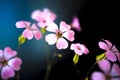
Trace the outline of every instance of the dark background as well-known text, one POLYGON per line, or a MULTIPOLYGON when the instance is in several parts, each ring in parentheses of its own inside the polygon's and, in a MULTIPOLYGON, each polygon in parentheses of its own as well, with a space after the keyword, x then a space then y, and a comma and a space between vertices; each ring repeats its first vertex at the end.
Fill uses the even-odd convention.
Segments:
MULTIPOLYGON (((63 54, 63 58, 60 59, 55 62, 52 68, 49 76, 49 80, 69 80, 67 79, 74 80, 79 80, 85 76, 90 69, 93 64, 94 64, 95 60, 95 56, 103 52, 98 46, 98 42, 103 38, 103 39, 107 39, 117 46, 118 50, 120 50, 119 45, 120 45, 119 38, 119 32, 118 25, 119 27, 118 20, 117 11, 115 10, 117 6, 112 7, 114 3, 110 1, 106 3, 101 1, 101 3, 97 4, 95 0, 45 0, 1 0, 0 3, 0 49, 4 49, 6 46, 10 46, 13 50, 18 50, 17 47, 17 39, 24 29, 16 29, 15 24, 16 21, 23 20, 32 21, 30 16, 32 12, 33 11, 37 9, 42 9, 46 7, 50 9, 57 14, 56 24, 57 23, 58 23, 58 25, 61 20, 67 21, 65 22, 70 23, 74 15, 77 15, 80 21, 80 26, 81 24, 82 31, 80 32, 75 31, 75 41, 72 43, 80 43, 85 44, 88 48, 90 52, 88 55, 85 55, 81 56, 79 61, 75 68, 73 64, 72 59, 74 55, 74 52, 69 50, 69 48, 65 50, 56 50, 56 46, 49 46, 49 53, 52 54, 54 50, 55 51, 56 51, 63 54), (79 75, 77 74, 77 70, 79 70, 79 75)), ((18 55, 23 61, 22 67, 19 73, 20 75, 21 80, 43 80, 45 73, 46 65, 45 56, 45 52, 46 54, 44 47, 45 47, 45 43, 44 38, 39 41, 34 40, 28 41, 23 45, 20 48, 18 52, 19 53, 18 55)), ((96 65, 94 70, 98 69, 97 68, 97 65, 96 65)))

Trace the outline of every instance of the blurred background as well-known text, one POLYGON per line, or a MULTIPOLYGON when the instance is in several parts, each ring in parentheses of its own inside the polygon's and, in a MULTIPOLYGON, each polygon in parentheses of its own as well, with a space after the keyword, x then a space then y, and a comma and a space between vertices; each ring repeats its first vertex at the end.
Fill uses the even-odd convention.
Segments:
POLYGON ((118 48, 120 51, 119 44, 120 44, 119 39, 120 41, 118 34, 117 30, 118 30, 117 26, 117 22, 115 19, 115 15, 113 16, 110 12, 114 10, 110 8, 110 4, 109 7, 105 7, 105 4, 101 5, 98 5, 100 8, 95 7, 97 6, 96 1, 94 0, 43 0, 0 0, 0 49, 4 50, 3 49, 8 46, 12 48, 14 50, 18 51, 18 56, 22 59, 23 63, 19 72, 21 80, 44 80, 46 68, 46 63, 45 52, 46 54, 45 45, 49 46, 48 47, 48 51, 51 56, 54 52, 58 53, 62 53, 63 57, 63 58, 55 61, 53 65, 49 76, 49 80, 69 80, 67 79, 74 80, 79 80, 84 77, 87 72, 89 71, 90 67, 94 64, 96 55, 102 53, 103 51, 99 49, 98 45, 98 41, 100 41, 103 37, 103 39, 107 39, 114 43, 118 48), (56 45, 51 46, 47 45, 44 39, 44 35, 41 40, 37 41, 38 40, 33 39, 20 46, 19 50, 18 47, 18 38, 21 34, 24 29, 17 29, 15 25, 16 22, 22 20, 33 22, 31 18, 31 14, 34 10, 39 9, 43 10, 42 9, 44 8, 48 8, 52 10, 53 12, 57 14, 57 18, 55 21, 58 25, 61 20, 68 22, 66 23, 71 23, 73 15, 74 16, 78 16, 82 30, 83 31, 79 32, 75 31, 75 41, 72 43, 81 43, 86 45, 90 51, 89 55, 84 55, 80 57, 80 60, 76 67, 73 64, 72 59, 74 55, 74 52, 69 50, 69 48, 65 50, 57 50, 55 46, 56 45), (79 70, 80 74, 78 76, 77 74, 77 70, 79 70), (103 10, 102 6, 103 7, 105 8, 103 10))

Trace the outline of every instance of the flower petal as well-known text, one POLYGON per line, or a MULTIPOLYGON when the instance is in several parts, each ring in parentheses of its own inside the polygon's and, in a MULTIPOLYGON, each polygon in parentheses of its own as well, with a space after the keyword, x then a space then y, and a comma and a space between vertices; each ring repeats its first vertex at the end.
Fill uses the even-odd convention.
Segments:
POLYGON ((116 77, 118 78, 112 78, 109 80, 120 80, 120 77, 116 77))
POLYGON ((115 45, 114 45, 111 50, 117 57, 120 63, 120 53, 116 47, 115 45))
POLYGON ((75 44, 71 44, 70 49, 73 50, 78 46, 75 44))
POLYGON ((88 48, 86 46, 82 44, 80 44, 80 47, 82 51, 84 54, 88 54, 89 52, 88 48))
POLYGON ((3 63, 0 63, 0 71, 3 66, 3 63))
POLYGON ((80 32, 81 30, 80 24, 79 20, 77 16, 74 16, 72 20, 71 27, 72 25, 72 28, 80 32))
POLYGON ((42 38, 42 33, 38 30, 37 30, 33 31, 36 41, 37 40, 38 40, 42 38))
POLYGON ((114 63, 112 69, 110 73, 110 75, 114 77, 115 76, 120 76, 120 68, 118 64, 114 63))
POLYGON ((27 21, 17 21, 19 22, 15 22, 17 23, 15 24, 17 28, 25 28, 26 26, 30 26, 31 23, 27 21))
POLYGON ((74 35, 75 35, 74 31, 70 30, 66 31, 65 34, 64 32, 62 36, 66 38, 70 41, 74 41, 74 35))
POLYGON ((3 50, 0 50, 0 61, 2 61, 4 57, 3 56, 3 50))
POLYGON ((117 59, 114 53, 109 50, 105 52, 106 56, 107 59, 113 62, 115 62, 117 59))
POLYGON ((100 72, 95 71, 97 72, 92 73, 91 80, 106 80, 104 74, 100 72))
POLYGON ((101 42, 101 40, 98 44, 101 49, 106 50, 110 49, 106 43, 105 42, 101 42))
POLYGON ((89 52, 89 51, 86 47, 85 45, 78 43, 74 43, 76 44, 72 44, 70 48, 70 49, 75 51, 76 54, 81 55, 84 53, 84 54, 88 54, 89 52))
POLYGON ((8 65, 13 69, 17 71, 20 70, 20 65, 22 64, 22 60, 21 59, 16 57, 17 58, 13 58, 8 61, 8 65))
POLYGON ((63 32, 64 32, 71 29, 70 25, 66 24, 66 22, 62 21, 60 23, 60 31, 63 32))
POLYGON ((57 40, 57 36, 54 34, 49 34, 45 36, 45 41, 48 42, 49 45, 51 45, 55 44, 57 40))
POLYGON ((1 76, 4 80, 5 79, 11 78, 15 76, 15 72, 12 70, 14 69, 12 69, 8 66, 4 66, 1 71, 1 76))
POLYGON ((41 20, 40 19, 41 11, 40 10, 37 10, 33 11, 33 12, 31 16, 31 18, 37 21, 41 20))
POLYGON ((104 40, 110 48, 112 47, 112 43, 108 40, 104 40))
POLYGON ((109 61, 107 60, 100 60, 98 63, 98 65, 102 71, 106 74, 108 74, 110 72, 111 66, 109 61))
POLYGON ((46 15, 47 19, 48 18, 52 21, 54 21, 56 18, 56 14, 50 11, 50 9, 46 8, 43 9, 43 14, 46 15))
POLYGON ((31 27, 32 30, 38 30, 38 29, 35 23, 33 23, 31 27))
POLYGON ((57 41, 56 45, 57 49, 66 49, 68 47, 68 43, 65 39, 61 38, 60 37, 57 41))
POLYGON ((120 61, 120 53, 119 53, 117 55, 116 53, 119 63, 120 61))
POLYGON ((24 37, 30 40, 33 38, 33 34, 31 30, 25 29, 22 34, 24 37))
POLYGON ((38 21, 38 26, 41 28, 45 28, 47 24, 40 21, 39 23, 38 21))
POLYGON ((58 31, 58 27, 57 24, 56 24, 53 22, 49 24, 46 29, 47 31, 54 32, 58 31))
POLYGON ((4 50, 4 58, 7 60, 17 55, 17 52, 12 50, 10 47, 6 47, 4 50))
POLYGON ((73 49, 75 53, 79 55, 82 55, 83 53, 79 43, 74 43, 76 44, 71 44, 70 50, 71 49, 72 51, 73 49))

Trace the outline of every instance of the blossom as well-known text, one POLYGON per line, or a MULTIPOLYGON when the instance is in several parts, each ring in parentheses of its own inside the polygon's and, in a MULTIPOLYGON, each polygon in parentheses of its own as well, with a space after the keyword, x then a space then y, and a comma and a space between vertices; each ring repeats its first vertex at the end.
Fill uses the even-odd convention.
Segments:
POLYGON ((115 45, 114 45, 108 40, 102 40, 104 41, 100 41, 98 44, 101 49, 106 50, 105 55, 106 53, 106 58, 111 61, 114 62, 117 60, 117 57, 120 63, 120 54, 118 50, 115 45))
POLYGON ((76 44, 71 44, 70 50, 71 49, 72 51, 73 49, 76 54, 81 55, 84 53, 84 54, 88 54, 89 52, 88 48, 84 45, 79 43, 74 43, 76 44))
POLYGON ((51 33, 47 35, 46 35, 45 39, 47 43, 48 42, 49 45, 52 45, 56 43, 56 47, 59 49, 66 49, 68 46, 68 41, 67 43, 66 39, 70 41, 73 41, 74 39, 74 33, 75 35, 74 31, 70 30, 71 26, 70 28, 70 25, 66 24, 66 22, 62 21, 60 23, 60 29, 58 29, 58 26, 54 23, 49 24, 47 28, 45 29, 48 31, 53 32, 55 33, 51 33))
POLYGON ((40 28, 41 26, 43 28, 47 26, 56 19, 56 14, 52 12, 47 8, 45 8, 42 10, 44 11, 38 10, 33 11, 32 16, 31 14, 32 19, 37 21, 40 28))
POLYGON ((27 21, 19 21, 17 22, 16 23, 16 27, 19 28, 27 28, 23 31, 22 35, 26 38, 30 40, 33 38, 33 35, 37 41, 38 40, 42 38, 42 33, 41 35, 40 29, 39 31, 36 25, 37 24, 32 24, 32 26, 30 28, 31 23, 27 21))
POLYGON ((79 20, 77 16, 74 16, 72 20, 71 27, 79 32, 81 31, 80 21, 79 20))
POLYGON ((92 73, 91 80, 120 80, 120 69, 118 64, 115 63, 112 65, 112 69, 110 63, 108 60, 101 60, 99 65, 100 69, 104 72, 95 71, 97 72, 92 73))
POLYGON ((6 79, 11 78, 15 76, 15 72, 13 71, 19 71, 20 69, 20 67, 22 63, 21 59, 16 56, 17 54, 17 52, 13 50, 9 47, 6 47, 3 52, 3 50, 0 50, 0 65, 1 77, 2 79, 6 79))

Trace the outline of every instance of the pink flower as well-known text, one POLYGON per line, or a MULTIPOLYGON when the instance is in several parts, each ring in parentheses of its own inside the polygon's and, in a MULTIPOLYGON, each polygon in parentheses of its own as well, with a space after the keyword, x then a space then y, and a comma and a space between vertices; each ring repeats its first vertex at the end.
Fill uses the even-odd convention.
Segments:
POLYGON ((32 24, 31 28, 30 25, 32 23, 25 21, 19 21, 17 22, 16 23, 16 27, 19 28, 27 28, 23 31, 22 35, 26 38, 30 40, 34 37, 32 36, 35 36, 35 39, 38 40, 42 38, 42 34, 41 34, 40 30, 38 30, 37 26, 34 24, 32 24))
POLYGON ((67 40, 72 41, 74 40, 74 33, 75 35, 74 31, 70 30, 71 27, 63 21, 61 21, 60 24, 60 30, 59 30, 57 25, 54 23, 49 24, 47 28, 45 29, 48 31, 53 32, 55 32, 47 35, 46 35, 45 39, 47 43, 48 42, 49 45, 52 45, 56 43, 56 47, 59 49, 66 49, 68 46, 68 41, 67 43, 66 38, 67 40), (65 37, 66 39, 64 39, 65 37))
POLYGON ((6 47, 3 52, 3 50, 0 50, 0 65, 1 77, 2 79, 6 79, 11 78, 15 76, 15 72, 13 71, 19 71, 20 69, 20 67, 22 63, 21 59, 16 56, 17 54, 17 52, 12 50, 10 47, 6 47))
POLYGON ((74 16, 72 20, 71 27, 79 32, 81 31, 80 21, 79 20, 77 16, 74 16))
POLYGON ((39 26, 43 28, 47 26, 56 19, 56 14, 50 11, 49 9, 45 8, 42 10, 44 11, 38 10, 33 11, 32 16, 31 14, 32 19, 36 20, 37 21, 39 26))
POLYGON ((113 62, 115 62, 117 59, 117 57, 120 63, 120 54, 116 47, 115 48, 115 44, 114 46, 109 40, 102 40, 104 41, 100 41, 98 44, 101 49, 106 50, 105 54, 106 54, 107 59, 113 62))
POLYGON ((84 53, 84 54, 88 54, 89 52, 88 48, 86 48, 86 46, 82 44, 78 43, 74 43, 76 44, 71 44, 70 50, 71 49, 72 51, 73 49, 76 54, 81 55, 84 53))
POLYGON ((110 62, 106 60, 101 60, 99 65, 100 69, 104 72, 95 71, 97 72, 92 73, 91 80, 120 80, 120 69, 118 65, 119 64, 114 63, 112 67, 112 68, 111 70, 110 62))

